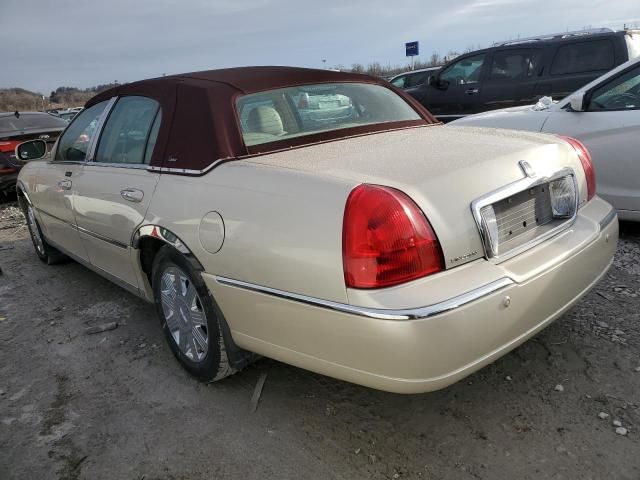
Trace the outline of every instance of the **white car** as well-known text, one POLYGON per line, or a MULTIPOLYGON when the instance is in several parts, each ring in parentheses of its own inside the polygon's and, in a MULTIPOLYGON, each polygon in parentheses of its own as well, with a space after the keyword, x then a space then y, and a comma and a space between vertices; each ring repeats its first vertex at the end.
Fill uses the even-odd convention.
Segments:
POLYGON ((587 148, 593 158, 598 194, 618 209, 619 219, 640 222, 640 59, 636 58, 620 66, 583 87, 557 103, 544 99, 533 106, 518 107, 492 111, 467 117, 451 123, 452 126, 476 126, 505 128, 566 135, 580 140, 587 148))

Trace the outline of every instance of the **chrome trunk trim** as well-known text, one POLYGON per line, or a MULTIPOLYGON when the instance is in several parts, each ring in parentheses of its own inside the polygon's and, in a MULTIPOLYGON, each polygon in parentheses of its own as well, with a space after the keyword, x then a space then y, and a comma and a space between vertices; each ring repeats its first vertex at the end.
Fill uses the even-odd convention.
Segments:
POLYGON ((575 221, 578 214, 579 202, 579 198, 575 172, 570 168, 565 168, 548 177, 526 177, 487 194, 475 200, 471 204, 471 208, 476 224, 481 236, 486 258, 495 263, 499 263, 515 256, 547 240, 570 227, 575 221), (567 176, 571 176, 575 185, 576 197, 576 203, 573 216, 563 221, 556 227, 537 237, 530 241, 510 250, 503 254, 495 255, 491 252, 490 243, 487 233, 483 227, 481 212, 482 208, 507 198, 518 193, 536 186, 550 182, 567 176))

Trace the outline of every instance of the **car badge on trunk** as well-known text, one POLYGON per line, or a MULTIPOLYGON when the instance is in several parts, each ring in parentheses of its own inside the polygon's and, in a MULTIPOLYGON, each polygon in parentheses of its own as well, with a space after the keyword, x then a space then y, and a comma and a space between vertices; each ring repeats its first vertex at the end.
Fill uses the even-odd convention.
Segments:
POLYGON ((523 171, 526 176, 532 178, 536 177, 536 173, 532 167, 527 161, 521 160, 520 162, 519 160, 519 165, 523 171))

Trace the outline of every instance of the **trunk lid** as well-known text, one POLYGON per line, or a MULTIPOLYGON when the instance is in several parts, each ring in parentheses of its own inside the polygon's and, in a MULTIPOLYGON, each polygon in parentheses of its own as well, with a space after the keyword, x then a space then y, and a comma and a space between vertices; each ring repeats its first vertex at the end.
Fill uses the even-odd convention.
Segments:
POLYGON ((526 177, 518 161, 527 160, 539 178, 549 176, 568 166, 575 172, 580 192, 584 191, 584 175, 577 157, 571 148, 562 141, 551 136, 533 133, 464 127, 432 126, 380 133, 324 143, 245 159, 249 162, 309 172, 319 175, 335 177, 358 184, 367 183, 394 187, 406 193, 416 202, 426 215, 441 243, 447 269, 485 256, 482 239, 471 209, 471 203, 480 197, 526 177))

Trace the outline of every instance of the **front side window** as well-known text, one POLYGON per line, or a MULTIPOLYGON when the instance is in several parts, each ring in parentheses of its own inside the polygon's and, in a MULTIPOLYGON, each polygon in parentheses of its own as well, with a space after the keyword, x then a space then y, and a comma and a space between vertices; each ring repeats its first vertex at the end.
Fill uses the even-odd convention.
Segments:
POLYGON ((440 81, 446 81, 453 85, 462 85, 475 84, 479 82, 483 64, 485 59, 485 54, 481 54, 474 56, 465 58, 446 68, 440 76, 440 81))
POLYGON ((237 99, 236 105, 245 146, 250 146, 298 137, 322 132, 362 126, 416 120, 422 119, 414 109, 392 90, 379 85, 359 83, 332 83, 307 85, 278 89, 242 96, 237 99))
POLYGON ((607 70, 611 69, 614 65, 614 50, 612 42, 608 40, 583 42, 570 44, 559 47, 552 63, 550 71, 550 75, 559 75, 607 70))
POLYGON ((94 105, 78 114, 61 137, 58 144, 55 157, 55 161, 85 161, 91 141, 96 132, 96 128, 99 120, 108 102, 107 100, 94 105))
POLYGON ((402 75, 391 82, 395 87, 400 88, 400 89, 405 88, 405 84, 407 80, 408 76, 409 75, 402 75))
POLYGON ((521 80, 532 77, 535 73, 539 64, 541 57, 540 51, 534 50, 506 50, 495 52, 491 64, 490 79, 497 82, 506 81, 521 80))
POLYGON ((588 111, 616 110, 629 110, 640 109, 640 65, 595 90, 591 95, 588 111))
POLYGON ((405 88, 418 86, 425 82, 430 74, 429 70, 424 72, 419 72, 413 73, 409 75, 406 83, 405 88))
POLYGON ((151 151, 155 143, 159 127, 159 120, 157 128, 152 128, 159 113, 159 105, 157 101, 149 98, 137 96, 127 96, 119 99, 108 118, 102 133, 95 158, 96 162, 103 163, 142 164, 150 159, 151 154, 146 155, 147 146, 151 144, 151 151), (153 132, 155 138, 150 138, 153 132))

